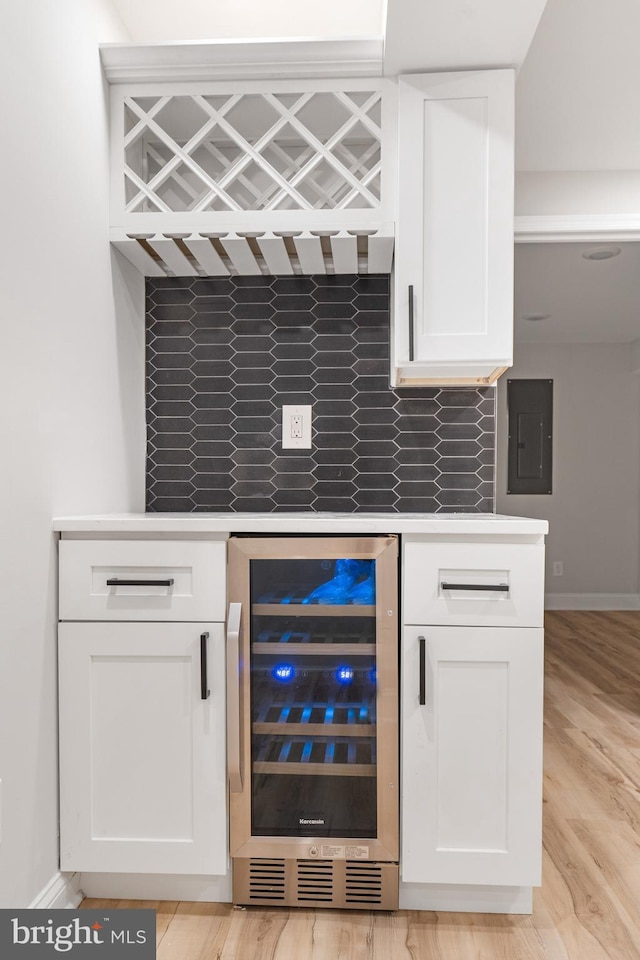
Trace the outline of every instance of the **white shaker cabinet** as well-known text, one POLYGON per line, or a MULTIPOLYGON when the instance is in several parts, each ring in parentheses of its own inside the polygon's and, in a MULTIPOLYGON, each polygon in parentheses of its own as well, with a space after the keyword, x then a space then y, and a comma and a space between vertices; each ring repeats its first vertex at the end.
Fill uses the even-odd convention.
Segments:
POLYGON ((61 870, 91 873, 182 874, 226 875, 228 866, 226 763, 226 679, 224 621, 226 596, 226 540, 94 539, 63 539, 60 543, 59 707, 61 870))
POLYGON ((403 829, 402 878, 404 882, 526 886, 540 884, 541 818, 541 752, 542 630, 525 628, 411 627, 405 629, 403 659, 403 829))
POLYGON ((513 297, 514 73, 510 69, 473 72, 407 75, 398 78, 398 206, 393 298, 392 385, 492 383, 512 363, 513 297))
MULTIPOLYGON (((95 896, 121 896, 123 887, 141 898, 229 899, 225 684, 226 530, 255 534, 256 517, 194 515, 64 519, 56 522, 60 532, 59 687, 61 870, 82 872, 85 892, 95 896)), ((362 515, 327 517, 267 515, 258 519, 263 533, 400 533, 402 545, 400 848, 400 906, 407 909, 531 913, 531 888, 540 882, 541 836, 544 522, 491 515, 362 515)))
POLYGON ((227 847, 225 771, 225 658, 223 625, 218 623, 139 623, 76 622, 59 624, 61 832, 61 868, 68 871, 173 874, 225 874, 227 867, 227 847))
POLYGON ((539 884, 541 871, 544 547, 541 536, 493 542, 453 537, 439 541, 406 540, 403 549, 404 573, 401 702, 401 779, 402 811, 401 877, 404 884, 459 884, 528 888, 539 884))

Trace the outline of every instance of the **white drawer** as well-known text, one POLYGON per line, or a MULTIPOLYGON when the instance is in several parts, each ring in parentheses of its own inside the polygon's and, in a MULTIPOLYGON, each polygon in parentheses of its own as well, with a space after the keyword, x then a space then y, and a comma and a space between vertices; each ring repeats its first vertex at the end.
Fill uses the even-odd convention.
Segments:
POLYGON ((226 596, 226 542, 104 540, 60 540, 60 576, 59 615, 61 620, 190 621, 224 621, 226 596))
POLYGON ((542 626, 544 595, 544 545, 540 543, 437 543, 411 542, 404 543, 403 560, 403 621, 408 624, 441 625, 542 626))

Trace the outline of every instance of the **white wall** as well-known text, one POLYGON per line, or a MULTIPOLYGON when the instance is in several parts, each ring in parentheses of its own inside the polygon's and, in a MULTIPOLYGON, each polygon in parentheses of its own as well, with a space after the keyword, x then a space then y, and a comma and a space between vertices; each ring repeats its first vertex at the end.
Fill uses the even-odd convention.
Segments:
POLYGON ((142 43, 159 42, 181 42, 194 40, 268 38, 325 38, 382 36, 385 2, 380 0, 325 0, 322 4, 306 3, 299 0, 200 0, 181 0, 179 8, 173 0, 113 0, 134 41, 142 43))
POLYGON ((389 77, 399 73, 470 70, 510 67, 517 68, 522 64, 533 38, 547 0, 465 0, 438 2, 434 0, 387 0, 384 71, 389 77))
POLYGON ((516 169, 532 171, 631 171, 640 169, 640 126, 631 119, 637 111, 637 91, 640 86, 640 59, 637 55, 637 39, 640 32, 640 4, 635 0, 547 0, 538 28, 518 76, 516 91, 516 169))
POLYGON ((545 343, 522 343, 516 346, 515 365, 498 382, 498 412, 497 511, 504 514, 530 516, 549 520, 550 530, 547 542, 547 594, 638 594, 640 575, 638 549, 640 534, 640 442, 637 419, 640 408, 640 377, 631 373, 629 344, 545 343), (529 496, 506 494, 507 460, 507 380, 511 378, 551 378, 554 382, 553 494, 529 496), (550 576, 553 560, 563 560, 564 577, 550 576))
POLYGON ((0 472, 0 596, 2 616, 0 651, 0 777, 2 784, 0 835, 0 907, 28 905, 57 872, 56 639, 56 553, 50 518, 62 513, 143 509, 143 331, 140 324, 142 285, 126 264, 112 263, 108 242, 108 161, 105 93, 96 42, 128 39, 107 0, 31 0, 5 5, 0 40, 0 114, 3 124, 0 176, 3 187, 1 252, 0 433, 2 468, 0 472))
POLYGON ((634 214, 640 206, 640 170, 619 170, 615 171, 554 171, 538 172, 516 171, 515 184, 515 212, 517 216, 550 215, 620 215, 627 216, 634 214))

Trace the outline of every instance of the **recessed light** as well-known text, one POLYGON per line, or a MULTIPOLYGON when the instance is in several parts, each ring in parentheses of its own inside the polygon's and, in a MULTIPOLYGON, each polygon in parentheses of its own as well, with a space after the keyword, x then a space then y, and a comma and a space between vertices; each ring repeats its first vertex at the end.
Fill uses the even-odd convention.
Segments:
POLYGON ((525 321, 536 322, 545 320, 550 319, 551 314, 535 313, 531 313, 529 314, 524 314, 521 319, 525 321))
POLYGON ((582 252, 582 257, 589 260, 608 260, 620 254, 621 248, 618 246, 605 245, 607 246, 598 246, 587 249, 582 252))

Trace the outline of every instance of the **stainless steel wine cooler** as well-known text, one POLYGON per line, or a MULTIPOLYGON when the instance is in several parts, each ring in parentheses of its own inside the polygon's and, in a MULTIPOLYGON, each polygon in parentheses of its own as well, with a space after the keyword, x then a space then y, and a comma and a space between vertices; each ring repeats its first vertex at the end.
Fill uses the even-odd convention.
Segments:
POLYGON ((228 705, 228 751, 230 794, 230 848, 233 861, 233 898, 239 904, 382 909, 398 908, 398 634, 397 537, 384 537, 234 537, 229 542, 228 705))

